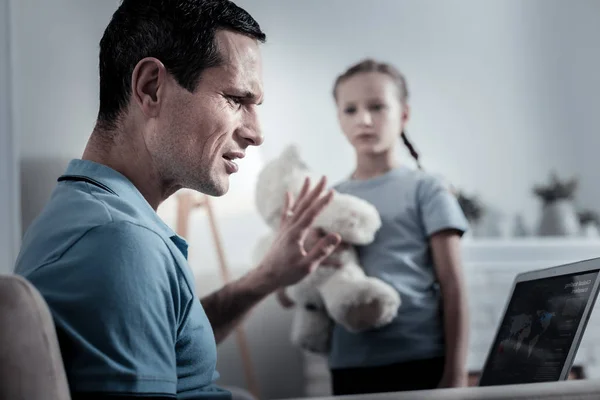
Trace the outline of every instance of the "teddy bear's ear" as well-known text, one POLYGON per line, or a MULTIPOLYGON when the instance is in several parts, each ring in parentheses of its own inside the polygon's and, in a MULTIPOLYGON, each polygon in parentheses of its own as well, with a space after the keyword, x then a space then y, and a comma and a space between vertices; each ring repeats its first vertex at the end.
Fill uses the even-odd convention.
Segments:
POLYGON ((285 148, 281 154, 281 158, 285 160, 290 161, 299 159, 299 153, 298 146, 294 143, 292 143, 285 148))
POLYGON ((305 162, 301 159, 300 154, 299 148, 296 143, 292 143, 285 148, 281 155, 281 160, 285 162, 289 165, 295 166, 304 169, 309 169, 305 162))

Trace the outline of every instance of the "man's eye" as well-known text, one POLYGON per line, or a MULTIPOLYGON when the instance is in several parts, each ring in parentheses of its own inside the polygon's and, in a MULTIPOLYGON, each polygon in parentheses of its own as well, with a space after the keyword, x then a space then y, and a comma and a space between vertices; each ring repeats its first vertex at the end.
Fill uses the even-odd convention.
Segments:
POLYGON ((347 114, 352 114, 356 112, 356 108, 352 107, 348 107, 350 108, 347 108, 343 111, 347 114))
POLYGON ((238 108, 240 108, 241 107, 243 102, 242 99, 242 98, 234 96, 229 96, 228 99, 230 103, 238 108))

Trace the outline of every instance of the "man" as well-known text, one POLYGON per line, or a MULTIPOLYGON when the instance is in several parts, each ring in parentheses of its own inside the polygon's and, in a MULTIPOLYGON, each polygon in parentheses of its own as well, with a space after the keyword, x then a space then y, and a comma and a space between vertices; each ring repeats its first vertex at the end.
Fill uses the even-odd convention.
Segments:
POLYGON ((81 159, 72 161, 58 183, 48 204, 26 233, 15 271, 30 280, 44 296, 53 314, 73 398, 168 398, 187 399, 228 398, 230 394, 215 386, 216 347, 254 305, 279 288, 297 282, 334 251, 341 238, 335 234, 317 236, 309 231, 310 224, 331 198, 331 192, 325 194, 325 179, 310 189, 309 181, 295 200, 288 196, 278 237, 263 261, 247 275, 200 300, 196 299, 193 278, 187 264, 187 244, 162 222, 155 212, 160 203, 180 188, 191 188, 216 197, 228 191, 229 175, 237 171, 236 160, 244 157, 245 148, 263 143, 256 111, 263 98, 259 46, 266 38, 254 18, 227 0, 124 0, 113 16, 100 42, 100 106, 97 122, 81 159))

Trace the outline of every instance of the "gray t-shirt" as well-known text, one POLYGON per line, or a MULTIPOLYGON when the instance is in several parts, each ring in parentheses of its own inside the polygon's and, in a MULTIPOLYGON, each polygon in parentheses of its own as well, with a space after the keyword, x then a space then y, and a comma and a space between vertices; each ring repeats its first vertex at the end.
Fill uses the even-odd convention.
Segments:
POLYGON ((402 299, 402 304, 394 321, 385 327, 357 334, 351 333, 339 325, 335 327, 329 361, 331 369, 385 365, 419 359, 425 359, 444 355, 444 338, 441 300, 428 238, 434 233, 446 229, 455 229, 463 233, 468 229, 468 223, 455 197, 441 181, 425 172, 404 167, 398 167, 380 176, 366 180, 348 180, 336 185, 335 190, 356 196, 372 203, 380 213, 383 225, 370 245, 358 247, 360 261, 367 275, 382 279, 397 289, 402 299))

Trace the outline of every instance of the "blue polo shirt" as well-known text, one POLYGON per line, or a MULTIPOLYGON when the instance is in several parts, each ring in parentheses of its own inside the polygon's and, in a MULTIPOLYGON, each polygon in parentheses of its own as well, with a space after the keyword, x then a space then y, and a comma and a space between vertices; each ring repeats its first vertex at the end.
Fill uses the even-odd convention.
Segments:
POLYGON ((39 290, 49 306, 55 322, 71 392, 101 392, 157 395, 181 399, 228 399, 232 394, 215 386, 217 353, 213 331, 195 291, 193 276, 187 264, 187 243, 164 223, 137 189, 125 176, 106 166, 86 160, 73 160, 59 181, 47 205, 25 234, 15 271, 26 278, 39 290))

